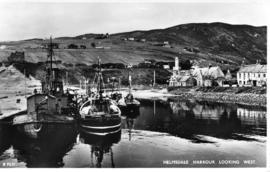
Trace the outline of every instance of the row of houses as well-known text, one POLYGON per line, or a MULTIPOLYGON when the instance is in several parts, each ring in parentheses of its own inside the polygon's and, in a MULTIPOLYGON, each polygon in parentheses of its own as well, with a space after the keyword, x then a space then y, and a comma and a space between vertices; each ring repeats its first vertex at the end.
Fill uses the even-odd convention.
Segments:
POLYGON ((228 83, 231 85, 243 87, 241 86, 266 86, 266 78, 267 80, 266 73, 267 73, 266 69, 266 65, 257 64, 247 65, 243 65, 237 73, 237 77, 233 78, 229 69, 225 75, 219 66, 211 66, 202 68, 197 66, 193 66, 190 70, 179 70, 179 61, 177 56, 175 59, 175 65, 173 69, 173 73, 169 81, 169 87, 177 87, 181 86, 184 87, 199 86, 203 87, 222 86, 229 86, 228 83))

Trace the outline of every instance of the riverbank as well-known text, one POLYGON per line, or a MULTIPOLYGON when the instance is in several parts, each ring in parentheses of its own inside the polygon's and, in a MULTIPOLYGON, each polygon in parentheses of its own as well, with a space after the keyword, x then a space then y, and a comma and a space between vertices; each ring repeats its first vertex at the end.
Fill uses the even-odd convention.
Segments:
POLYGON ((246 105, 251 105, 267 107, 266 106, 267 103, 266 88, 258 87, 251 87, 247 88, 243 87, 233 87, 235 88, 230 87, 226 88, 222 87, 218 87, 214 88, 178 88, 170 90, 169 93, 179 96, 179 98, 184 99, 195 99, 207 101, 211 101, 225 103, 234 103, 246 105))

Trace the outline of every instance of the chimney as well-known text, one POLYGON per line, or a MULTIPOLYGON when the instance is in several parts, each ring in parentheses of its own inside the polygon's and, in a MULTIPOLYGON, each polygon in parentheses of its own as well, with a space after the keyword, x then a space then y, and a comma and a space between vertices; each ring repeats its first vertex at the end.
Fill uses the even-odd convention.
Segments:
POLYGON ((244 66, 245 62, 245 56, 242 62, 241 66, 244 66))

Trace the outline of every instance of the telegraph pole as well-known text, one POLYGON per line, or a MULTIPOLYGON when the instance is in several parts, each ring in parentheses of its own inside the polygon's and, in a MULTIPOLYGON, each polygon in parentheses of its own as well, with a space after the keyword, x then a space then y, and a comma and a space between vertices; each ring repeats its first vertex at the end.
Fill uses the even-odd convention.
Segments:
POLYGON ((156 76, 155 71, 154 69, 153 80, 153 88, 155 85, 156 81, 156 77, 155 74, 156 76))
POLYGON ((24 81, 25 87, 25 91, 24 89, 25 93, 25 98, 26 96, 26 69, 24 67, 24 73, 25 81, 24 79, 25 83, 24 81))

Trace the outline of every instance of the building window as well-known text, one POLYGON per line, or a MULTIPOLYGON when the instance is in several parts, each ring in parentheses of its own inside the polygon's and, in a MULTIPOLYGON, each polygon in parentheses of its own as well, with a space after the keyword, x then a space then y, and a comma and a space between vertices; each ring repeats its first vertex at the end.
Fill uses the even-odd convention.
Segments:
POLYGON ((260 74, 258 74, 259 79, 260 78, 260 74))
POLYGON ((264 79, 266 76, 266 74, 263 74, 264 79))

